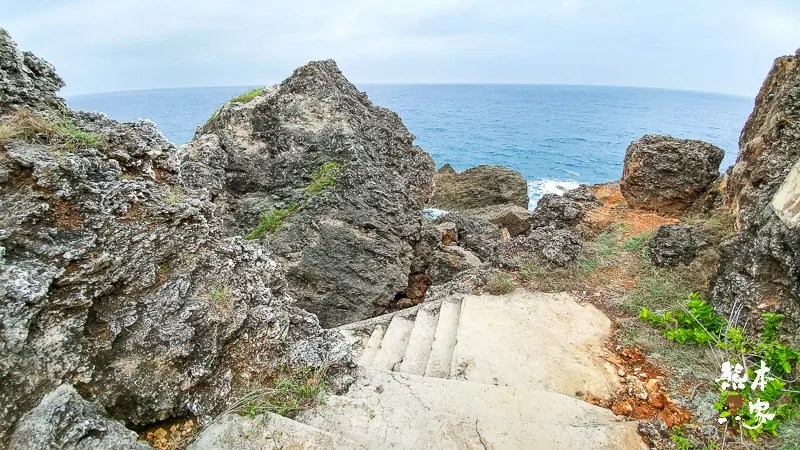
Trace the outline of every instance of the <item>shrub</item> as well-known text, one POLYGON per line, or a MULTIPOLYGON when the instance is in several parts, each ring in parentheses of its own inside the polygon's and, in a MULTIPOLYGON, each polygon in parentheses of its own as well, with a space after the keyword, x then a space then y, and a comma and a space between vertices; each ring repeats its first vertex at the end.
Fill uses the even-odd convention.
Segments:
POLYGON ((800 351, 780 343, 779 328, 784 315, 764 312, 764 330, 760 337, 746 335, 742 328, 736 327, 715 313, 712 308, 696 294, 691 294, 681 311, 655 313, 642 307, 640 318, 663 331, 665 337, 678 343, 713 346, 726 354, 727 360, 721 369, 722 377, 715 380, 719 385, 719 396, 714 408, 720 411, 720 423, 740 424, 742 431, 754 439, 765 431, 777 434, 777 428, 781 423, 791 421, 800 411, 800 384, 797 376, 791 376, 800 360, 800 351), (732 396, 742 399, 742 404, 735 414, 725 407, 732 396), (757 380, 764 382, 757 385, 757 380))
POLYGON ((486 287, 488 292, 493 295, 502 295, 510 293, 516 288, 513 282, 507 274, 503 272, 494 272, 488 277, 486 287))
POLYGON ((230 100, 231 102, 244 103, 248 103, 262 94, 265 88, 266 87, 259 87, 246 92, 239 95, 230 100))
POLYGON ((284 208, 273 209, 268 213, 262 214, 258 223, 255 228, 246 235, 246 239, 258 239, 264 236, 268 232, 273 232, 279 229, 285 219, 299 208, 296 204, 291 204, 284 208))
POLYGON ((79 129, 71 119, 65 117, 56 119, 42 118, 28 110, 18 109, 13 114, 6 118, 4 123, 0 126, 0 145, 16 139, 23 140, 27 142, 47 145, 70 151, 86 148, 97 147, 102 144, 102 136, 79 129))
POLYGON ((309 197, 322 192, 329 187, 335 185, 337 175, 338 175, 341 169, 341 165, 337 162, 328 162, 323 165, 312 174, 312 180, 308 186, 307 185, 305 196, 309 197))

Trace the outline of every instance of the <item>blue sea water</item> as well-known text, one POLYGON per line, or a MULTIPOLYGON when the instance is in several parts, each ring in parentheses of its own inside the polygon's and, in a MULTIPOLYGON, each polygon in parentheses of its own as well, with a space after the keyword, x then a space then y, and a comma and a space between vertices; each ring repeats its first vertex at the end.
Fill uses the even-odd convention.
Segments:
MULTIPOLYGON (((520 171, 529 181, 533 203, 543 194, 573 187, 578 183, 596 183, 615 180, 621 176, 624 154, 629 143, 647 133, 663 134, 707 141, 726 150, 722 170, 735 162, 739 133, 753 106, 753 99, 721 94, 642 88, 556 85, 392 85, 367 84, 358 86, 377 104, 390 108, 399 114, 410 131, 417 136, 416 144, 432 154, 438 166, 449 163, 458 171, 481 164, 499 164, 520 171)), ((250 87, 214 87, 121 92, 70 97, 66 99, 72 108, 104 112, 116 120, 131 121, 141 117, 154 120, 169 139, 179 144, 190 140, 197 125, 204 123, 217 107, 250 87)))

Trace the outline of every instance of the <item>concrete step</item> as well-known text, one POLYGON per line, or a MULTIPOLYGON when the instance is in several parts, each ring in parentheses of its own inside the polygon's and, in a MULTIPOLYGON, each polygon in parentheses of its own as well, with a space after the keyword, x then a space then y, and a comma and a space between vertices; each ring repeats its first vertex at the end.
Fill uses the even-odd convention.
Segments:
POLYGON ((467 381, 512 386, 522 386, 572 395, 576 392, 590 393, 597 398, 611 398, 619 386, 617 371, 603 356, 607 353, 605 346, 611 334, 611 322, 603 313, 590 304, 580 304, 567 294, 531 293, 520 289, 511 294, 500 296, 468 296, 463 300, 457 342, 454 351, 451 377, 467 381))
POLYGON ((272 413, 268 413, 254 418, 240 416, 235 414, 227 414, 223 416, 214 423, 204 428, 192 444, 188 445, 188 450, 245 450, 290 449, 324 450, 333 449, 367 449, 364 446, 350 439, 318 429, 272 413))
POLYGON ((358 360, 358 364, 362 366, 368 366, 372 364, 380 348, 384 335, 385 329, 383 325, 376 325, 372 332, 361 356, 358 360))
POLYGON ((430 354, 426 366, 424 375, 429 377, 444 378, 449 377, 452 363, 453 353, 456 344, 458 327, 460 318, 461 300, 451 301, 446 301, 442 302, 430 354))
POLYGON ((356 382, 345 396, 331 396, 324 405, 300 414, 297 420, 305 424, 354 441, 370 449, 476 449, 491 448, 497 450, 522 448, 564 450, 570 449, 635 450, 646 448, 638 435, 635 421, 619 421, 612 412, 560 393, 540 391, 522 387, 499 386, 455 380, 433 378, 361 368, 356 382))
POLYGON ((439 308, 424 308, 419 310, 416 316, 413 329, 407 346, 406 353, 399 371, 403 373, 407 373, 417 375, 424 375, 432 348, 439 315, 439 308))
POLYGON ((370 366, 375 368, 387 370, 399 370, 404 357, 411 333, 415 322, 414 318, 408 318, 401 316, 395 316, 391 321, 383 337, 379 350, 370 366))

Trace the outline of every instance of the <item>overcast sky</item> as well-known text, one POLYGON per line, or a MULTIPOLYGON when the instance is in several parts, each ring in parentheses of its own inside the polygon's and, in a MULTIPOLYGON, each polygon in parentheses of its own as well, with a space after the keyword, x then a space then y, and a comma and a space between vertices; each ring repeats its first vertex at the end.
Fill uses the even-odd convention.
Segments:
POLYGON ((698 90, 754 96, 775 57, 794 52, 800 44, 800 0, 251 0, 0 0, 0 26, 7 28, 19 45, 54 63, 67 84, 63 95, 152 88, 267 84, 282 80, 296 67, 312 59, 336 59, 346 76, 356 83, 382 82, 427 83, 465 82, 624 85, 698 90))

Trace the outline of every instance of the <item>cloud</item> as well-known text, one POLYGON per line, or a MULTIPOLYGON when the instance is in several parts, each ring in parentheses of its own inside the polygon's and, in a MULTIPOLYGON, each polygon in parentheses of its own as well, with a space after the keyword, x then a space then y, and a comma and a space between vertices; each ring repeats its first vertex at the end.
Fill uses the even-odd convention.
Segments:
POLYGON ((352 80, 370 82, 511 82, 637 85, 746 93, 755 92, 771 58, 793 50, 787 42, 797 45, 800 7, 789 0, 754 3, 743 0, 644 2, 633 0, 408 0, 400 3, 381 0, 295 0, 291 1, 213 0, 52 0, 41 2, 0 1, 0 10, 11 11, 4 24, 23 47, 51 60, 68 83, 67 93, 199 85, 255 84, 278 81, 294 68, 310 59, 335 58, 352 80))

